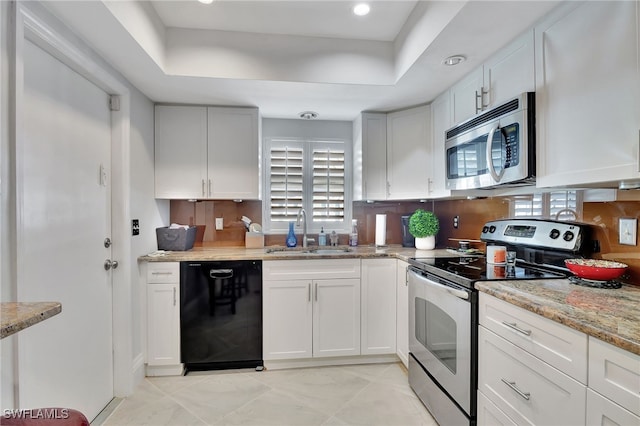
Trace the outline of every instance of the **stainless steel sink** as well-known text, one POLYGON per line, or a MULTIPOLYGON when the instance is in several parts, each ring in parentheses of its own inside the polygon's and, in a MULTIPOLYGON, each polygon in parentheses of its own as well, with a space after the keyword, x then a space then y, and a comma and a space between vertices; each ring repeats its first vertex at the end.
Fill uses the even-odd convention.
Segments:
POLYGON ((347 247, 329 248, 308 247, 303 249, 299 248, 290 248, 276 247, 272 248, 266 249, 265 253, 275 255, 316 255, 320 256, 325 255, 335 255, 344 254, 352 252, 352 249, 347 247))

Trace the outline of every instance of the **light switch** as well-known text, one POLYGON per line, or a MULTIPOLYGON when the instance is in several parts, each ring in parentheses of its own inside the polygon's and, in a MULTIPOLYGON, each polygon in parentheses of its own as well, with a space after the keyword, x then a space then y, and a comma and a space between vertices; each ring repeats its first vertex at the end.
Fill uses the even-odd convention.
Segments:
POLYGON ((215 218, 215 229, 218 230, 223 230, 223 218, 215 218))
POLYGON ((630 245, 634 246, 637 245, 637 219, 633 218, 619 218, 619 243, 622 245, 630 245))

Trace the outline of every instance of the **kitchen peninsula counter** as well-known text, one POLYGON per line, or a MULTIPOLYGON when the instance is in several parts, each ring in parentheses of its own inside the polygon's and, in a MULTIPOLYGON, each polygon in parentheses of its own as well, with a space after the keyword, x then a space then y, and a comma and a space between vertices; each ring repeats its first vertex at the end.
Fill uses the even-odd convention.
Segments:
POLYGON ((60 302, 4 302, 0 304, 0 313, 1 325, 0 338, 4 338, 54 316, 61 312, 62 308, 60 302))
POLYGON ((538 280, 492 281, 476 282, 475 287, 480 291, 589 335, 640 356, 640 286, 624 285, 618 289, 601 289, 581 286, 571 283, 568 279, 560 280, 538 280))

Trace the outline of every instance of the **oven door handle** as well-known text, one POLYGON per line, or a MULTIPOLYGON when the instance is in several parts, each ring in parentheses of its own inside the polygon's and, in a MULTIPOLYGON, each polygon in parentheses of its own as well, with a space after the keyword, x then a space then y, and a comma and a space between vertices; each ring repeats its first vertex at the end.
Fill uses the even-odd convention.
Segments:
POLYGON ((428 279, 417 273, 413 271, 411 273, 423 283, 429 286, 448 293, 460 299, 469 300, 469 293, 463 290, 458 289, 441 284, 428 279))
POLYGON ((496 131, 500 130, 499 123, 496 123, 491 129, 487 137, 487 141, 486 158, 488 170, 490 174, 497 183, 499 183, 504 175, 505 168, 503 163, 499 174, 497 173, 493 164, 492 152, 493 144, 493 137, 496 131))

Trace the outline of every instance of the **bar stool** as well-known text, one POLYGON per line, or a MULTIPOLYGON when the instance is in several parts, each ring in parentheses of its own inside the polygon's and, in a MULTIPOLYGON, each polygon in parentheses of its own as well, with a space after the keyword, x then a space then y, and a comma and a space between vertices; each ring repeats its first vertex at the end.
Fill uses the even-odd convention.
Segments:
POLYGON ((235 315, 236 311, 236 293, 234 275, 233 269, 210 269, 208 274, 209 288, 209 306, 210 316, 215 316, 215 305, 231 305, 231 313, 235 315))

